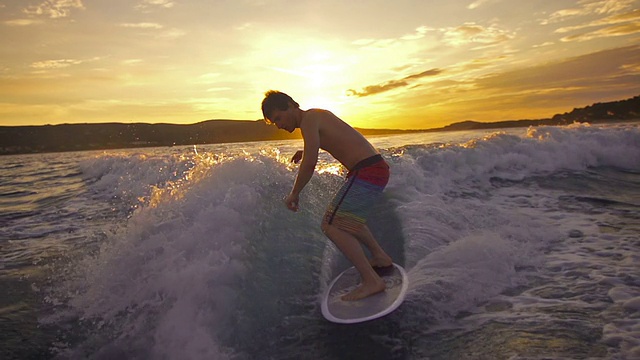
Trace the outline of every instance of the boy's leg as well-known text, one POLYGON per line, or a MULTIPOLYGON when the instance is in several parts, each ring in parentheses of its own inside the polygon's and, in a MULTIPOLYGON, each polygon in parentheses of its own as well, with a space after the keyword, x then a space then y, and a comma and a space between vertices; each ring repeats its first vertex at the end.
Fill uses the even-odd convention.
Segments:
POLYGON ((389 178, 389 167, 383 160, 371 166, 357 170, 354 174, 349 176, 332 201, 325 214, 322 226, 323 231, 337 246, 359 271, 362 281, 361 285, 357 289, 342 297, 343 300, 357 300, 385 290, 385 284, 375 271, 372 266, 385 266, 391 265, 391 259, 381 248, 365 224, 372 206, 380 196, 389 178), (362 247, 361 243, 368 247, 374 258, 372 264, 367 258, 362 247))
POLYGON ((385 290, 386 286, 384 282, 375 271, 370 264, 357 238, 353 235, 333 225, 323 222, 322 229, 325 234, 341 251, 356 268, 359 271, 362 281, 359 287, 342 297, 343 300, 351 301, 361 299, 385 290))
POLYGON ((367 247, 370 252, 372 257, 369 261, 372 267, 387 267, 392 265, 392 259, 380 246, 371 232, 368 226, 364 225, 355 235, 358 240, 367 247))

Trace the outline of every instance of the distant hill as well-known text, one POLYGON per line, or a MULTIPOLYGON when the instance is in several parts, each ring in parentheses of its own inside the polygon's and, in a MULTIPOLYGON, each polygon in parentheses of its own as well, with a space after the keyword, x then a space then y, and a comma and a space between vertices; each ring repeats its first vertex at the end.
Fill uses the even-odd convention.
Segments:
MULTIPOLYGON (((301 139, 299 130, 289 133, 268 125, 263 120, 251 121, 225 120, 210 120, 190 125, 134 123, 64 124, 59 125, 0 127, 0 155, 34 153, 113 149, 128 148, 190 145, 257 141, 301 139)), ((396 134, 410 132, 405 130, 359 129, 364 135, 396 134)))
MULTIPOLYGON (((257 141, 297 139, 301 138, 299 130, 291 134, 266 124, 262 120, 252 121, 224 120, 210 120, 190 125, 131 123, 69 124, 36 126, 0 126, 0 155, 52 152, 94 150, 145 147, 172 146, 257 141)), ((598 103, 566 113, 556 115, 549 119, 488 122, 465 121, 452 124, 441 128, 420 130, 356 129, 365 135, 380 135, 419 132, 452 131, 545 125, 562 125, 577 122, 586 122, 595 123, 636 120, 640 119, 640 96, 625 100, 605 103, 598 103)))
POLYGON ((582 108, 574 108, 571 112, 567 112, 563 114, 556 114, 552 118, 532 120, 510 120, 495 122, 480 122, 469 120, 452 124, 436 130, 443 131, 452 131, 486 129, 537 126, 564 125, 571 124, 575 122, 584 123, 601 123, 640 120, 640 95, 626 100, 602 103, 598 103, 582 108))
POLYGON ((161 146, 170 146, 232 142, 287 139, 295 138, 296 136, 267 125, 262 121, 209 120, 195 124, 186 125, 170 124, 123 123, 69 124, 37 126, 0 127, 0 154, 7 154, 72 151, 161 146))

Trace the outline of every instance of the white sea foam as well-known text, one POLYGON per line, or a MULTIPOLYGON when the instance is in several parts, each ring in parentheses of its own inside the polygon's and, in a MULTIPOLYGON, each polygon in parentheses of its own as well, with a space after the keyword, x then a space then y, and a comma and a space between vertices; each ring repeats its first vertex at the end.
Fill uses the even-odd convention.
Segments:
MULTIPOLYGON (((530 276, 541 276, 549 269, 567 269, 571 275, 598 276, 598 266, 611 269, 611 256, 624 256, 624 261, 638 261, 629 251, 604 251, 595 257, 573 256, 585 252, 579 247, 586 239, 595 238, 595 248, 607 249, 607 241, 617 243, 624 242, 625 236, 601 234, 592 216, 563 210, 562 198, 565 190, 547 184, 543 190, 534 178, 542 179, 555 174, 583 172, 593 167, 614 167, 638 172, 640 168, 640 133, 636 127, 600 128, 577 125, 563 128, 553 127, 530 128, 525 137, 501 133, 492 134, 483 138, 459 144, 403 147, 400 156, 394 157, 392 172, 399 175, 393 177, 388 188, 402 220, 411 285, 408 301, 420 303, 427 299, 431 300, 430 316, 445 319, 463 311, 474 311, 479 304, 495 301, 502 302, 500 293, 527 283, 530 276), (544 255, 549 248, 554 248, 553 257, 544 255), (571 233, 576 238, 573 242, 566 240, 571 233)), ((609 313, 604 317, 612 321, 606 328, 604 337, 619 345, 629 354, 637 353, 638 320, 621 321, 619 314, 609 313)), ((507 297, 512 306, 527 309, 572 304, 578 308, 586 306, 582 301, 549 299, 524 293, 521 297, 507 297)), ((617 286, 611 289, 609 297, 627 311, 637 311, 637 289, 617 286)), ((570 285, 566 292, 582 292, 585 284, 570 285)), ((622 263, 622 274, 638 273, 622 263)), ((583 297, 590 302, 588 294, 583 297)))
POLYGON ((91 190, 102 199, 119 198, 129 202, 135 202, 138 197, 148 197, 154 186, 162 186, 171 181, 180 181, 195 165, 197 156, 193 154, 162 156, 156 156, 140 153, 123 152, 125 153, 108 153, 83 160, 79 165, 85 179, 92 182, 91 190))
MULTIPOLYGON (((79 277, 73 285, 79 293, 67 303, 87 321, 100 322, 101 327, 114 329, 118 334, 115 340, 102 346, 101 351, 108 355, 117 349, 121 351, 140 351, 140 347, 148 347, 155 356, 174 358, 222 358, 227 351, 218 345, 217 335, 227 327, 246 270, 244 261, 251 233, 264 205, 260 191, 267 191, 258 182, 266 177, 282 177, 289 173, 283 168, 273 167, 274 162, 267 158, 262 160, 240 158, 212 166, 209 162, 197 163, 183 178, 193 181, 176 183, 166 187, 166 191, 156 191, 153 200, 133 214, 124 229, 113 236, 103 245, 98 256, 90 258, 79 265, 79 277), (130 338, 136 338, 140 343, 130 344, 130 338)), ((99 168, 101 182, 94 185, 103 192, 106 183, 116 187, 119 193, 134 191, 139 196, 149 190, 138 188, 138 183, 167 181, 174 176, 173 171, 159 175, 151 169, 167 167, 164 161, 144 162, 139 158, 107 158, 102 166, 96 166, 100 161, 93 160, 90 168, 99 168), (143 179, 132 180, 135 168, 135 175, 143 179)))

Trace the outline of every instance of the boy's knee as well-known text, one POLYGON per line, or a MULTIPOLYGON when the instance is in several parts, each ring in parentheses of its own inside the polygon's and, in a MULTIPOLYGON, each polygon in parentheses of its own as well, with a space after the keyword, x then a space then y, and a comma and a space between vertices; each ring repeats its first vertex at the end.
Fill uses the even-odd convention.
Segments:
POLYGON ((327 220, 323 220, 321 224, 321 229, 324 234, 329 237, 329 233, 337 230, 348 233, 349 234, 356 237, 360 237, 360 234, 362 230, 361 228, 351 229, 353 228, 345 228, 337 226, 334 224, 330 224, 327 220))
POLYGON ((330 234, 338 230, 345 231, 345 230, 335 225, 336 224, 329 223, 328 219, 324 219, 321 224, 321 229, 324 234, 329 237, 331 237, 330 234))
POLYGON ((321 224, 321 228, 322 232, 326 235, 329 230, 331 226, 324 218, 321 224))

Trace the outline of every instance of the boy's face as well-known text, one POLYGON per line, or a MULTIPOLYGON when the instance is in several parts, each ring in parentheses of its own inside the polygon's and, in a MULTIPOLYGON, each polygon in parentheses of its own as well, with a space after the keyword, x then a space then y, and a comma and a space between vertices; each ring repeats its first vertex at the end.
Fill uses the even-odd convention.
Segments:
POLYGON ((271 123, 276 125, 279 129, 283 129, 291 133, 295 130, 295 123, 293 107, 289 104, 287 110, 280 110, 278 109, 274 110, 268 119, 271 123))

